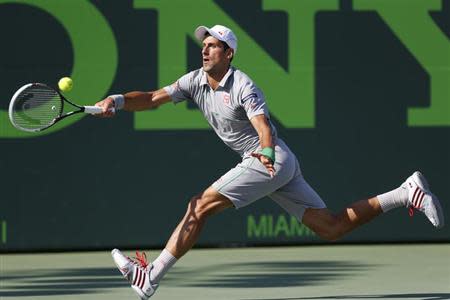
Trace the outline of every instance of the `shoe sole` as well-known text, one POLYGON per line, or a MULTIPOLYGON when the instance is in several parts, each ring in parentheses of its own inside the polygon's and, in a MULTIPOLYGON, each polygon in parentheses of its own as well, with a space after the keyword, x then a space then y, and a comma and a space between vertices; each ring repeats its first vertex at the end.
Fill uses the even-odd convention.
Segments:
POLYGON ((442 208, 439 200, 434 194, 430 192, 430 193, 432 197, 432 201, 434 205, 436 208, 437 213, 438 217, 441 222, 436 227, 437 229, 441 229, 444 225, 445 222, 442 208))

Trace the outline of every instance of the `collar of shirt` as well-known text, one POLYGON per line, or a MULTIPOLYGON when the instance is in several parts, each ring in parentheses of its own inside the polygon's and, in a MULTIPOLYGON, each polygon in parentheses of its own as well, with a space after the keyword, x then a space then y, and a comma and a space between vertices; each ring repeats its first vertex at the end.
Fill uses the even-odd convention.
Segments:
MULTIPOLYGON (((220 87, 225 87, 226 82, 227 84, 228 79, 234 71, 234 68, 231 66, 230 66, 227 72, 221 80, 219 84, 220 87)), ((206 72, 205 72, 202 70, 203 73, 202 76, 200 83, 200 85, 208 85, 207 76, 206 72)))

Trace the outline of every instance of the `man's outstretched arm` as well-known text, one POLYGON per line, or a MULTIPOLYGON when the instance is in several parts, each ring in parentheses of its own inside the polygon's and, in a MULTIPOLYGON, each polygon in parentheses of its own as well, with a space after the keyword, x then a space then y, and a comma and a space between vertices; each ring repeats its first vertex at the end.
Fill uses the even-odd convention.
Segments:
POLYGON ((171 101, 171 99, 167 92, 163 89, 160 89, 156 91, 147 92, 143 92, 137 91, 129 92, 123 95, 117 95, 109 96, 103 100, 96 103, 95 105, 103 108, 103 113, 99 116, 108 117, 115 115, 111 110, 113 108, 118 109, 122 109, 128 111, 141 111, 146 110, 157 107, 163 104, 167 103, 171 101))

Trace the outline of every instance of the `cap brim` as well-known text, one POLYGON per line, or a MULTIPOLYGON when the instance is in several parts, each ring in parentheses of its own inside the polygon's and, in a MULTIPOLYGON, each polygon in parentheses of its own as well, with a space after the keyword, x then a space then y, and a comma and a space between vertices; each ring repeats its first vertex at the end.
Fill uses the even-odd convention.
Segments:
POLYGON ((221 41, 224 41, 222 37, 220 35, 213 31, 209 28, 205 26, 198 26, 194 33, 196 38, 200 41, 203 41, 204 38, 206 33, 208 33, 215 38, 221 41))

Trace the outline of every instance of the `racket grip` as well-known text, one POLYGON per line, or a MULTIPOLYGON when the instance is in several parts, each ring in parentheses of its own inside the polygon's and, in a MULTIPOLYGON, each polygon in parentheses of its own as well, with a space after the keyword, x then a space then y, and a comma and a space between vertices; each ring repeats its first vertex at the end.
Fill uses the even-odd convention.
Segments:
MULTIPOLYGON (((90 114, 100 114, 104 111, 103 110, 101 107, 95 106, 84 106, 84 112, 90 114)), ((113 108, 111 108, 110 111, 114 113, 115 113, 115 109, 113 108)))

